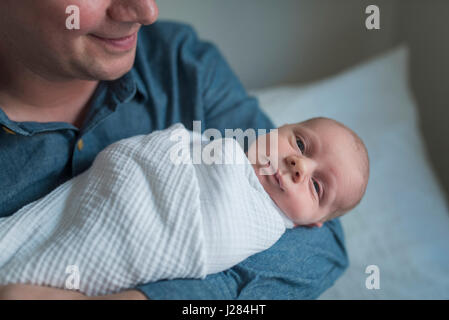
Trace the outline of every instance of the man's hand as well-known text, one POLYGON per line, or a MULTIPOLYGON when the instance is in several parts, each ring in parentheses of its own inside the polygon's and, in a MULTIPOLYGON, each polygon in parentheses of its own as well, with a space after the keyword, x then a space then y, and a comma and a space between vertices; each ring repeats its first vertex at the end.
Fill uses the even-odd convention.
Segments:
POLYGON ((10 285, 6 285, 0 286, 0 300, 146 300, 146 296, 136 290, 131 290, 125 291, 115 294, 105 296, 89 297, 79 292, 71 290, 66 290, 42 286, 19 284, 12 284, 10 285))
POLYGON ((0 299, 3 300, 76 300, 87 299, 86 296, 76 291, 69 290, 65 290, 42 286, 29 285, 23 284, 11 284, 9 285, 0 286, 0 299))
POLYGON ((122 292, 110 295, 93 297, 88 297, 89 300, 147 300, 147 298, 144 294, 137 290, 128 290, 122 292))

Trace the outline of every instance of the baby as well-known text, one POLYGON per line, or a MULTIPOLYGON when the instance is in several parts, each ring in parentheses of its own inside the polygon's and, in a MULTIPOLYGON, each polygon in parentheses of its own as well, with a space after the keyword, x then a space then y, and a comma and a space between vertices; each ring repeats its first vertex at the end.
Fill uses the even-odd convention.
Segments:
MULTIPOLYGON (((266 191, 277 205, 296 226, 321 227, 325 221, 338 217, 354 208, 361 200, 366 190, 369 173, 369 160, 366 148, 361 139, 351 130, 342 124, 334 120, 326 118, 314 118, 301 123, 285 125, 278 128, 277 155, 267 156, 265 150, 269 150, 269 136, 265 139, 268 144, 266 148, 262 147, 256 158, 252 163, 258 178, 266 191), (262 169, 270 166, 275 167, 274 174, 270 175, 261 174, 262 169), (259 163, 258 159, 264 159, 264 164, 259 163)), ((251 146, 249 153, 253 151, 257 144, 251 146)))
POLYGON ((282 236, 286 229, 295 226, 321 226, 326 221, 341 215, 357 205, 366 190, 369 168, 367 152, 362 142, 352 131, 336 121, 323 118, 316 118, 297 124, 281 126, 277 132, 277 148, 270 148, 269 144, 274 133, 259 138, 248 150, 248 157, 235 139, 220 139, 212 141, 177 124, 167 129, 122 140, 108 147, 100 153, 87 171, 63 184, 46 196, 26 206, 10 217, 0 219, 0 284, 27 283, 65 288, 75 288, 88 295, 108 294, 134 287, 140 283, 177 278, 203 278, 209 274, 222 271, 271 246, 282 236), (174 163, 171 157, 180 145, 190 150, 199 141, 203 150, 211 146, 223 146, 217 151, 225 157, 225 164, 195 164, 189 154, 181 153, 182 164, 174 163), (180 133, 190 135, 189 141, 179 143, 172 138, 180 133), (235 164, 228 165, 230 159, 237 160, 235 164))

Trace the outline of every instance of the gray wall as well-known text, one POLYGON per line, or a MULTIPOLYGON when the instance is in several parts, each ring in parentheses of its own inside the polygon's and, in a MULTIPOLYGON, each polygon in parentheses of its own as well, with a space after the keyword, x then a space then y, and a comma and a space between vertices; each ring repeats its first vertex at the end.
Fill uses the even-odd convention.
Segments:
POLYGON ((449 18, 449 0, 338 0, 187 0, 159 0, 160 18, 187 22, 193 25, 201 38, 213 41, 220 49, 244 84, 249 89, 261 88, 280 84, 308 82, 328 76, 401 42, 407 42, 411 49, 411 84, 419 105, 423 131, 431 160, 443 185, 449 195, 449 125, 445 125, 449 118, 448 98, 449 67, 447 59, 449 55, 449 27, 445 19, 449 18), (379 5, 381 16, 381 30, 368 32, 365 27, 365 8, 370 4, 379 5))
POLYGON ((449 64, 449 0, 443 0, 420 1, 414 0, 402 0, 400 16, 400 36, 411 46, 411 83, 413 91, 420 107, 421 126, 428 150, 429 156, 444 187, 449 196, 449 64))
POLYGON ((396 36, 394 16, 396 11, 395 1, 377 1, 381 6, 381 31, 369 32, 365 29, 365 7, 374 1, 348 0, 276 0, 159 0, 158 4, 160 9, 160 18, 179 20, 192 24, 203 39, 211 40, 218 46, 246 87, 250 89, 270 86, 282 83, 303 82, 318 79, 343 69, 368 56, 391 46, 396 36))

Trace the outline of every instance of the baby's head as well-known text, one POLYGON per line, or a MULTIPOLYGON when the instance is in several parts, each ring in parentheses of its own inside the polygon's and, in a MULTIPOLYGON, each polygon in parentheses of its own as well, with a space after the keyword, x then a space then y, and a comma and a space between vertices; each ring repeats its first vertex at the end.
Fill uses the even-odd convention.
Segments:
MULTIPOLYGON (((264 150, 269 150, 270 134, 257 140, 257 158, 251 162, 260 181, 266 191, 282 211, 297 225, 321 227, 325 221, 341 216, 356 206, 360 201, 365 192, 369 175, 369 160, 366 148, 361 139, 351 130, 342 124, 334 120, 326 118, 314 118, 300 123, 285 125, 278 129, 278 154, 270 154, 264 150), (264 168, 272 169, 270 174, 262 174, 264 168)), ((255 155, 256 142, 249 148, 249 155, 255 155)))

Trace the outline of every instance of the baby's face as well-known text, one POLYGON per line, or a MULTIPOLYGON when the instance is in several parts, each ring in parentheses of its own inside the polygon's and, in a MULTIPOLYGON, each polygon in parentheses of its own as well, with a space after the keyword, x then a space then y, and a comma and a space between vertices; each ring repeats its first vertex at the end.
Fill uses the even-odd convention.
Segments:
MULTIPOLYGON (((364 184, 364 178, 359 169, 361 160, 360 151, 355 147, 354 138, 347 129, 327 119, 312 119, 312 120, 296 124, 286 125, 278 128, 278 153, 266 155, 269 145, 264 148, 257 147, 259 153, 257 161, 251 161, 259 180, 268 194, 283 212, 297 225, 316 226, 321 227, 323 222, 332 214, 357 202, 361 194, 357 188, 364 184), (263 174, 263 169, 271 167, 273 174, 263 174)), ((254 150, 256 143, 250 147, 249 153, 254 150)), ((265 138, 269 143, 269 133, 265 138)))

